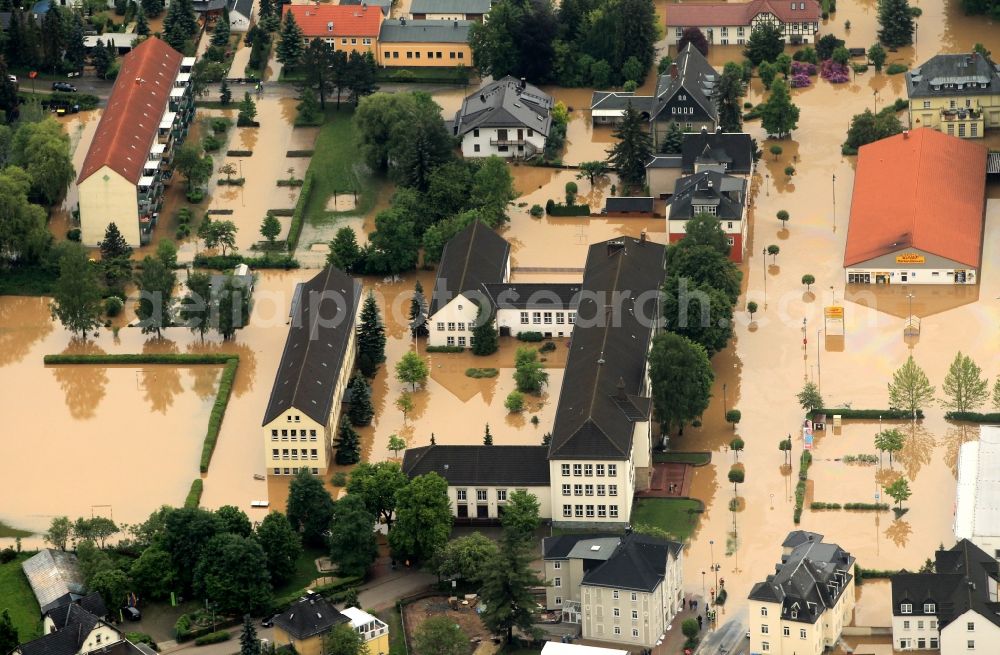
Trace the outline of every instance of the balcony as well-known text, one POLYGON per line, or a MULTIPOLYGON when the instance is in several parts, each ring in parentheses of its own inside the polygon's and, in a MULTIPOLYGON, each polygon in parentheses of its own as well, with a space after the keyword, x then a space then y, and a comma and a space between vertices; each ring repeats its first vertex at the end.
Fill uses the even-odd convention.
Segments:
POLYGON ((983 119, 983 112, 974 108, 950 108, 940 110, 940 119, 943 121, 961 121, 974 120, 978 121, 983 119))
POLYGON ((509 147, 514 146, 523 146, 527 144, 527 140, 523 138, 519 139, 491 139, 489 143, 493 146, 505 146, 509 147))

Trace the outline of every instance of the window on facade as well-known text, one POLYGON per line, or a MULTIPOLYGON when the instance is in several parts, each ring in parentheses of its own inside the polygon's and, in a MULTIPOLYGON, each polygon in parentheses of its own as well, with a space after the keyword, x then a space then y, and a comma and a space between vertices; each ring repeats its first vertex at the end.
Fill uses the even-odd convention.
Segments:
POLYGON ((488 491, 485 489, 477 489, 476 491, 477 501, 482 502, 486 502, 488 499, 488 491))
POLYGON ((594 485, 590 484, 586 484, 588 485, 585 485, 585 495, 589 496, 593 496, 594 494, 594 485))
POLYGON ((933 630, 937 629, 937 621, 932 619, 929 623, 929 626, 932 631, 933 630))
POLYGON ((612 518, 618 518, 618 506, 616 505, 610 505, 609 508, 609 517, 612 518))
POLYGON ((727 243, 729 246, 733 246, 735 245, 735 241, 734 237, 727 237, 727 243))
POLYGON ((613 590, 613 599, 615 600, 619 599, 619 590, 613 590))
POLYGON ((575 505, 574 512, 576 517, 581 518, 583 517, 583 505, 579 504, 575 505))
POLYGON ((967 640, 967 649, 970 650, 974 650, 975 648, 975 641, 973 640, 967 640))
POLYGON ((767 624, 762 624, 761 627, 761 633, 764 634, 768 634, 769 632, 769 628, 767 624))
POLYGON ((597 505, 597 518, 606 518, 607 512, 606 505, 597 505))
POLYGON ((563 484, 562 487, 562 495, 567 496, 571 494, 571 486, 568 484, 563 484))
POLYGON ((524 311, 526 312, 520 312, 520 322, 523 326, 529 323, 529 316, 528 312, 524 311))
POLYGON ((800 629, 800 639, 806 639, 806 635, 807 633, 806 629, 800 629))
POLYGON ((581 476, 582 474, 582 464, 573 464, 573 475, 576 476, 581 476))
POLYGON ((605 496, 605 489, 606 489, 605 485, 601 484, 597 485, 596 486, 596 492, 598 496, 605 496))
POLYGON ((766 642, 761 642, 761 650, 765 652, 769 652, 770 648, 769 643, 765 641, 766 642))
POLYGON ((552 324, 553 320, 552 316, 552 312, 544 312, 543 317, 544 315, 544 323, 547 324, 552 324))
POLYGON ((612 485, 608 485, 608 495, 611 496, 618 496, 617 491, 618 485, 614 484, 610 484, 612 485))
POLYGON ((906 620, 904 620, 903 623, 903 629, 905 630, 909 630, 910 628, 910 621, 906 620))
POLYGON ((620 626, 614 626, 613 631, 615 635, 619 635, 621 634, 621 630, 620 626))
POLYGON ((572 515, 572 506, 568 504, 564 504, 563 507, 563 516, 566 518, 570 518, 572 515))
POLYGON ((632 634, 633 638, 638 638, 639 636, 639 630, 635 628, 632 629, 632 634))
POLYGON ((502 502, 507 500, 507 490, 505 489, 498 489, 497 492, 497 500, 502 502))
POLYGON ((904 603, 900 607, 900 614, 912 614, 912 604, 904 603))
POLYGON ((764 617, 768 617, 768 608, 764 606, 763 605, 760 609, 760 615, 764 617))
POLYGON ((939 648, 939 645, 938 638, 932 637, 929 640, 929 648, 931 649, 935 649, 939 648))
POLYGON ((553 580, 553 586, 557 588, 561 587, 561 578, 559 577, 554 577, 553 580))
POLYGON ((446 345, 450 346, 454 346, 455 344, 455 338, 452 336, 448 336, 446 339, 446 345))
POLYGON ((567 313, 567 321, 570 325, 575 323, 575 319, 576 313, 571 311, 567 313))
POLYGON ((581 484, 575 484, 574 487, 574 495, 578 496, 582 496, 583 494, 583 485, 581 484))
POLYGON ((532 315, 532 320, 533 324, 541 324, 541 312, 533 312, 532 315))
POLYGON ((458 337, 458 344, 461 348, 466 346, 466 337, 462 336, 458 337))
POLYGON ((562 464, 561 465, 561 472, 563 476, 569 476, 570 474, 570 464, 566 463, 562 464))
POLYGON ((595 471, 597 476, 604 476, 605 465, 601 464, 597 464, 596 467, 595 471))
POLYGON ((586 504, 586 514, 587 518, 593 518, 595 515, 595 506, 593 505, 588 504, 587 506, 586 504))
POLYGON ((557 561, 555 563, 554 561, 553 568, 556 570, 560 570, 561 568, 561 562, 557 561))
POLYGON ((562 603, 562 597, 560 596, 556 596, 554 600, 556 605, 561 605, 562 603))
POLYGON ((480 145, 478 144, 473 144, 473 148, 474 152, 480 152, 480 145))
POLYGON ((280 475, 281 471, 281 469, 279 468, 274 468, 273 470, 273 474, 276 475, 280 475))
POLYGON ((465 489, 458 489, 456 492, 458 501, 466 501, 467 499, 467 490, 465 489))
POLYGON ((973 631, 975 630, 975 626, 974 622, 967 622, 967 631, 973 631))
POLYGON ((277 449, 272 449, 272 459, 278 459, 279 457, 279 450, 277 449))
POLYGON ((310 454, 310 458, 313 459, 318 459, 318 453, 317 449, 311 449, 310 454))
POLYGON ((631 618, 634 620, 638 620, 638 611, 636 610, 632 610, 631 614, 631 618))
POLYGON ((591 464, 585 464, 584 467, 584 475, 588 477, 592 477, 593 475, 593 465, 591 464))
POLYGON ((784 626, 783 629, 783 636, 786 637, 790 636, 790 629, 788 626, 784 626))
POLYGON ((924 620, 923 622, 922 620, 917 622, 917 629, 919 630, 923 630, 924 626, 924 620))

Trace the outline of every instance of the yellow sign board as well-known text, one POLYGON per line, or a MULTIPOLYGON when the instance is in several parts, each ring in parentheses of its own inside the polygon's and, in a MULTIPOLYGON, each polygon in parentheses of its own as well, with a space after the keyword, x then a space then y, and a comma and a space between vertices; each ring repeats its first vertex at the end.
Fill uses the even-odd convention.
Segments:
POLYGON ((901 264, 921 264, 925 263, 925 256, 918 253, 902 253, 904 254, 897 255, 895 259, 896 263, 901 264))
POLYGON ((826 319, 844 319, 844 310, 843 306, 828 306, 824 308, 824 314, 826 319))

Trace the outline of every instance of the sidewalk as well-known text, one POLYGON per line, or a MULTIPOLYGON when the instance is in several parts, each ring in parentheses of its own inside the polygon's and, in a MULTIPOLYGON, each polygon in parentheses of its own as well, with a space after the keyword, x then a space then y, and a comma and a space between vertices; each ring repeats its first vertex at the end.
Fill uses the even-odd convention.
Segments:
POLYGON ((679 655, 683 653, 683 646, 686 640, 681 629, 684 620, 692 618, 697 619, 698 614, 702 616, 704 625, 701 635, 703 639, 708 635, 709 625, 705 617, 705 604, 700 596, 684 597, 684 610, 678 613, 669 626, 661 644, 652 649, 653 655, 679 655), (698 610, 689 609, 688 600, 698 600, 698 610))

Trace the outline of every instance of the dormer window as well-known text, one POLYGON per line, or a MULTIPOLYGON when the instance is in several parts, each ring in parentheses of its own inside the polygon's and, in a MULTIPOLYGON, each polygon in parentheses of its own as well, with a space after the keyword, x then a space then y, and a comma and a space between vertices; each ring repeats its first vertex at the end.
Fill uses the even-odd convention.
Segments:
POLYGON ((796 609, 792 609, 791 612, 791 618, 793 619, 797 619, 798 615, 798 610, 796 609))
POLYGON ((902 603, 900 607, 900 614, 912 614, 912 604, 908 603, 902 603))
POLYGON ((936 607, 934 603, 924 603, 923 610, 925 614, 934 614, 936 607))

